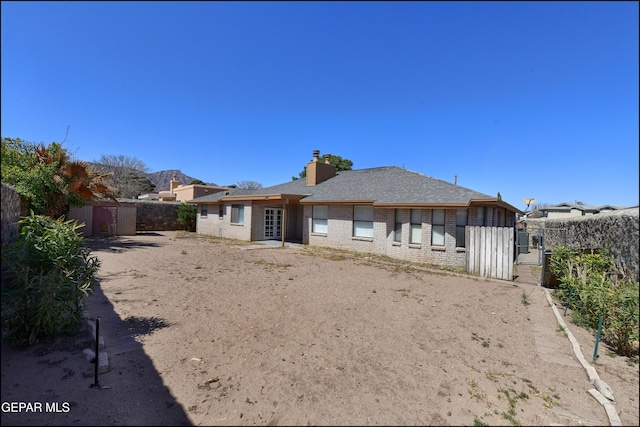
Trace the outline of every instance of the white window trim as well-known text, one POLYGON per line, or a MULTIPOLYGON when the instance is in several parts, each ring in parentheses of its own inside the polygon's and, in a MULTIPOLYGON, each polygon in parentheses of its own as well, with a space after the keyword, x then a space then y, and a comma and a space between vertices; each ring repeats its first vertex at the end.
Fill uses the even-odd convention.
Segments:
POLYGON ((373 206, 367 205, 354 205, 353 210, 353 218, 352 237, 357 238, 373 239, 374 233, 374 210, 373 206))
POLYGON ((328 205, 313 205, 312 208, 312 227, 311 232, 314 233, 326 235, 328 232, 328 205))

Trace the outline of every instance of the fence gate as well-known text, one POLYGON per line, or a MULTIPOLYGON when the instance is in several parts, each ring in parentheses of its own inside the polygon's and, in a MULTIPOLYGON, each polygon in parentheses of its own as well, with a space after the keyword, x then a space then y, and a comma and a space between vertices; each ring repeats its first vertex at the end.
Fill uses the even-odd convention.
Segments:
POLYGON ((531 265, 542 266, 545 262, 545 260, 556 247, 566 245, 566 228, 525 227, 524 229, 516 229, 516 264, 523 265, 531 265))
POLYGON ((543 234, 544 230, 543 228, 527 228, 523 229, 516 229, 516 264, 521 265, 542 265, 542 256, 543 252, 542 247, 544 240, 543 234))
POLYGON ((500 279, 505 280, 513 280, 514 242, 514 227, 498 227, 468 226, 465 228, 466 236, 466 264, 467 272, 480 276, 500 279))

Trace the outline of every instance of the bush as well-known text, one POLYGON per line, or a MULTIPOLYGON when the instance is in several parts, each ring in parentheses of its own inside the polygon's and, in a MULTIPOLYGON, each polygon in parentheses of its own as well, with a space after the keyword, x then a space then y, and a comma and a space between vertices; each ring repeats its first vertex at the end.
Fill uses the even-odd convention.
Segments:
POLYGON ((80 226, 73 221, 55 220, 49 217, 32 214, 19 221, 20 233, 2 250, 2 325, 9 341, 22 346, 27 346, 35 343, 39 337, 53 337, 77 331, 83 316, 83 301, 91 292, 100 263, 97 258, 89 256, 90 250, 83 245, 83 237, 76 231, 80 226))
POLYGON ((195 227, 195 222, 197 211, 197 207, 194 205, 184 203, 178 206, 177 213, 177 222, 182 225, 183 225, 185 230, 190 231, 194 231, 195 227))
POLYGON ((637 353, 639 317, 639 286, 637 282, 620 282, 615 271, 615 263, 607 247, 594 253, 579 253, 560 246, 554 251, 551 261, 551 270, 559 279, 561 284, 557 293, 558 297, 566 301, 571 294, 572 319, 577 324, 591 330, 597 329, 600 317, 603 317, 602 338, 611 345, 617 353, 627 356, 637 353))

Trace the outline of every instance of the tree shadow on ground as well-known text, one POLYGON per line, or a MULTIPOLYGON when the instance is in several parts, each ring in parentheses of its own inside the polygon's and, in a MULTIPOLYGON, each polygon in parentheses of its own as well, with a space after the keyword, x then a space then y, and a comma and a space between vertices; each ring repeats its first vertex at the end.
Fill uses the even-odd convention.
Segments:
MULTIPOLYGON (((122 252, 129 249, 144 247, 153 248, 163 246, 157 243, 139 240, 140 241, 134 240, 136 236, 128 236, 126 241, 121 237, 115 236, 117 237, 97 237, 85 238, 85 246, 92 251, 103 251, 122 252)), ((155 233, 149 233, 144 236, 162 236, 162 235, 155 233)))

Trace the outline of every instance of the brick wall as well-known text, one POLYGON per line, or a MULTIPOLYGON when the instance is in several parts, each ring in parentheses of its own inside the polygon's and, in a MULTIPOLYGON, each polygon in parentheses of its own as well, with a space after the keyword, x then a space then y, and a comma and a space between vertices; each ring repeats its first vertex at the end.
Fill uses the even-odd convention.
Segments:
POLYGON ((231 224, 231 203, 223 204, 224 214, 221 220, 219 216, 219 204, 200 204, 198 208, 196 224, 196 233, 203 234, 219 237, 248 241, 252 240, 251 230, 252 218, 257 222, 260 220, 259 216, 252 215, 252 206, 250 202, 238 202, 244 206, 244 224, 231 224), (207 211, 207 215, 202 217, 202 210, 204 207, 207 211))
POLYGON ((422 209, 421 244, 410 244, 410 209, 401 209, 402 227, 402 233, 401 242, 394 242, 395 210, 388 208, 374 208, 374 215, 373 238, 353 237, 353 205, 328 205, 328 232, 324 234, 311 232, 312 220, 312 206, 304 205, 304 220, 303 243, 323 247, 330 247, 344 250, 384 255, 394 258, 423 263, 459 268, 464 268, 466 263, 465 252, 464 248, 456 248, 456 209, 445 209, 445 246, 431 246, 431 235, 432 209, 422 209))
MULTIPOLYGON (((327 234, 312 233, 312 205, 305 204, 290 208, 291 215, 286 222, 289 228, 287 239, 301 240, 303 244, 381 255, 417 262, 462 269, 466 267, 466 248, 456 248, 456 209, 445 209, 445 246, 431 246, 432 209, 421 209, 422 217, 421 240, 420 244, 410 244, 410 209, 401 209, 402 227, 402 237, 400 242, 394 242, 395 208, 374 208, 373 238, 353 237, 353 205, 328 205, 327 234)), ((224 217, 219 219, 219 204, 202 204, 198 206, 197 233, 227 238, 249 241, 264 239, 264 209, 271 206, 267 204, 244 202, 244 225, 230 224, 231 204, 224 204, 224 217), (207 210, 207 216, 202 216, 202 208, 207 210)), ((513 224, 514 221, 506 217, 506 212, 503 208, 485 207, 485 225, 491 226, 498 222, 513 224)), ((473 207, 468 210, 468 225, 477 225, 478 208, 473 207)), ((270 207, 281 208, 275 205, 270 207)))

